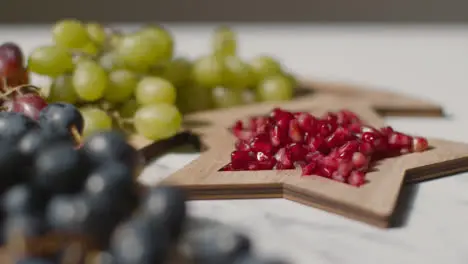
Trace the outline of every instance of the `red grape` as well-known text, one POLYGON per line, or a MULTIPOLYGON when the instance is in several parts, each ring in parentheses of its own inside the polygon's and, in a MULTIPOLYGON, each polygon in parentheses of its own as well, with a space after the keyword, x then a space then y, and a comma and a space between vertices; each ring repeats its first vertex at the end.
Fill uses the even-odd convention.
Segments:
POLYGON ((14 75, 18 75, 19 72, 23 72, 24 68, 23 66, 24 62, 24 57, 20 47, 13 43, 9 42, 0 45, 0 75, 2 76, 9 77, 14 75))
POLYGON ((19 46, 11 42, 8 42, 0 45, 0 90, 4 90, 6 89, 2 86, 6 83, 10 87, 11 87, 29 83, 29 74, 27 70, 24 66, 24 56, 22 51, 19 46))
POLYGON ((47 102, 38 94, 34 93, 25 94, 19 95, 14 98, 10 101, 7 101, 5 104, 9 111, 21 113, 35 120, 37 120, 39 116, 40 111, 47 106, 47 102))

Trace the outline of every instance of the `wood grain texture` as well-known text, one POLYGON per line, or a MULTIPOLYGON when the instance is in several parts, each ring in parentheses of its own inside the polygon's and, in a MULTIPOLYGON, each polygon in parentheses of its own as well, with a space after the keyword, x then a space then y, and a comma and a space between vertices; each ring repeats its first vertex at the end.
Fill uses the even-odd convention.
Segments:
POLYGON ((427 100, 415 98, 411 96, 383 90, 379 90, 362 87, 356 85, 316 81, 305 79, 300 82, 301 89, 305 95, 298 98, 298 100, 309 100, 308 96, 314 96, 313 94, 307 95, 307 91, 312 91, 318 93, 327 93, 346 98, 352 99, 365 100, 369 102, 375 111, 384 116, 421 116, 440 117, 444 116, 444 112, 441 106, 427 100))
POLYGON ((384 122, 376 113, 371 110, 366 102, 352 102, 347 99, 325 94, 321 94, 310 99, 280 104, 267 103, 223 110, 197 113, 187 116, 187 121, 210 124, 194 129, 206 135, 203 142, 209 147, 199 158, 168 177, 164 183, 177 185, 187 189, 192 199, 233 199, 256 198, 277 198, 281 197, 380 227, 389 226, 404 181, 416 181, 433 178, 468 170, 468 145, 444 140, 430 139, 431 150, 421 153, 413 153, 383 160, 376 165, 375 170, 367 174, 368 183, 359 188, 320 177, 300 177, 300 170, 264 171, 218 171, 221 167, 229 162, 230 154, 234 147, 235 139, 226 128, 235 120, 268 113, 275 105, 293 111, 308 111, 316 115, 345 108, 357 113, 367 124, 378 127, 383 126, 384 122))

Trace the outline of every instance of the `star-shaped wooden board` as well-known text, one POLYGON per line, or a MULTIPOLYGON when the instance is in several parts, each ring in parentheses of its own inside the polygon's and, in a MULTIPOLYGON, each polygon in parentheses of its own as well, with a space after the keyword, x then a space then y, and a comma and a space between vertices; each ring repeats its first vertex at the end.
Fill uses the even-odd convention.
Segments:
POLYGON ((417 116, 440 117, 445 116, 442 107, 434 103, 427 100, 420 99, 407 95, 393 92, 362 87, 355 85, 328 82, 314 81, 305 79, 300 81, 298 92, 298 99, 303 100, 312 95, 307 95, 313 93, 328 93, 347 98, 359 98, 359 100, 367 100, 371 105, 375 111, 384 116, 417 116))
POLYGON ((254 198, 284 198, 315 207, 347 217, 381 227, 389 226, 398 198, 403 181, 415 181, 433 178, 468 170, 468 145, 444 140, 429 139, 431 149, 421 153, 413 153, 383 160, 375 166, 375 170, 367 174, 368 183, 360 187, 356 187, 315 176, 301 176, 300 170, 242 171, 218 171, 229 162, 231 152, 234 148, 235 139, 227 129, 236 120, 267 113, 276 106, 292 111, 307 111, 319 116, 328 111, 336 111, 342 109, 348 109, 358 114, 365 123, 377 127, 385 126, 383 120, 365 103, 353 103, 348 100, 327 95, 321 95, 310 101, 292 102, 280 104, 269 103, 195 114, 187 116, 187 122, 210 124, 205 127, 198 127, 197 131, 203 134, 203 140, 208 149, 199 158, 165 179, 165 183, 181 186, 187 189, 192 199, 231 199, 254 198))

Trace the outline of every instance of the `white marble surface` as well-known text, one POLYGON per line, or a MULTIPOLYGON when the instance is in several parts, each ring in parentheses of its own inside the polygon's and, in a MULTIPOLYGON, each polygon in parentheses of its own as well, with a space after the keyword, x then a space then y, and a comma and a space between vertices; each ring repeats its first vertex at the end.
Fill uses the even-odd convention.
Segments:
MULTIPOLYGON (((430 119, 408 119, 396 118, 388 119, 389 124, 405 132, 468 142, 468 121, 466 99, 468 95, 468 27, 456 26, 350 26, 244 26, 237 27, 240 33, 241 55, 248 57, 260 53, 273 53, 296 73, 317 78, 351 81, 421 96, 435 101, 443 105, 452 118, 444 120, 430 119)), ((264 200, 210 201, 191 202, 191 214, 222 220, 250 233, 260 253, 282 256, 297 264, 413 263, 438 264, 442 263, 461 264, 468 263, 468 174, 460 174, 456 176, 416 185, 417 194, 411 207, 406 225, 400 228, 385 230, 378 229, 281 199, 264 200)), ((211 26, 188 26, 179 25, 171 27, 175 32, 178 53, 196 56, 208 50, 207 41, 211 26)), ((11 40, 18 42, 28 51, 34 46, 51 42, 46 28, 14 28, 5 26, 0 28, 0 42, 11 40)), ((195 158, 196 154, 169 154, 149 166, 144 173, 144 180, 151 181, 165 176, 195 158)))

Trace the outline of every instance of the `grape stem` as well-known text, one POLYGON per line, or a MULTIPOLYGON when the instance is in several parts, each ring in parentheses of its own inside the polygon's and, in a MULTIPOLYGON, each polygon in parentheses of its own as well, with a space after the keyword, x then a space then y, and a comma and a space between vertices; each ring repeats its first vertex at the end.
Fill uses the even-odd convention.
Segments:
POLYGON ((82 136, 81 135, 76 127, 77 126, 72 126, 70 129, 71 135, 72 133, 73 138, 79 147, 82 144, 83 140, 82 136))

